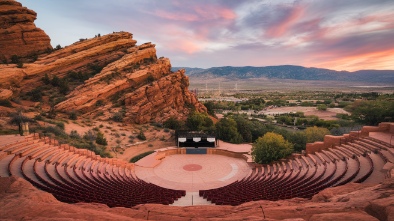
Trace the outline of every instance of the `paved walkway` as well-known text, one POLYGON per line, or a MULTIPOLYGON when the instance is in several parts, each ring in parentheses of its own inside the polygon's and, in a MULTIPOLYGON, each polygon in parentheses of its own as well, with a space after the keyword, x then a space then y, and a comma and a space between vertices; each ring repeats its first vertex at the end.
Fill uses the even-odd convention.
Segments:
POLYGON ((201 190, 216 188, 229 184, 237 180, 239 180, 250 174, 251 170, 248 164, 244 160, 218 155, 189 155, 179 154, 165 157, 160 164, 153 168, 151 168, 136 166, 135 169, 136 174, 139 178, 163 187, 180 190, 184 190, 192 192, 197 192, 201 190))
POLYGON ((394 136, 393 136, 394 134, 386 132, 370 132, 369 135, 371 137, 385 142, 389 144, 392 143, 390 144, 394 145, 394 136))
POLYGON ((218 145, 217 149, 222 149, 234 152, 243 153, 249 153, 251 151, 252 147, 252 145, 250 144, 235 144, 229 143, 219 140, 219 147, 218 145))
POLYGON ((187 192, 185 196, 175 201, 171 206, 183 206, 208 205, 216 205, 211 202, 199 196, 199 192, 187 192))

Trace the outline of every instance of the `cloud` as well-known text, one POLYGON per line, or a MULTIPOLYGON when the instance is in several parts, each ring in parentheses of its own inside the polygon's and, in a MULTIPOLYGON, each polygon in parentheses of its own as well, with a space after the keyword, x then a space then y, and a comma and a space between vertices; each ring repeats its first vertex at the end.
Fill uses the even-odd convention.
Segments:
POLYGON ((269 26, 265 32, 265 35, 269 38, 281 37, 282 36, 287 33, 289 28, 293 25, 297 23, 301 16, 303 15, 304 11, 303 7, 299 6, 292 7, 286 6, 278 6, 278 8, 276 11, 275 15, 279 15, 271 22, 270 22, 269 26))
POLYGON ((144 0, 115 0, 110 2, 102 0, 93 1, 83 0, 62 0, 51 2, 21 0, 22 4, 38 12, 37 25, 51 35, 53 44, 66 45, 83 37, 92 37, 98 33, 105 34, 114 31, 127 31, 133 33, 135 38, 141 43, 148 41, 155 42, 159 56, 168 56, 176 66, 199 66, 204 67, 226 65, 247 65, 258 66, 280 64, 290 64, 355 70, 361 67, 386 69, 394 67, 388 61, 394 48, 393 40, 394 19, 392 15, 394 4, 393 0, 353 0, 349 1, 337 0, 324 1, 306 0, 278 0, 274 1, 262 0, 209 0, 193 1, 171 0, 164 1, 144 0))

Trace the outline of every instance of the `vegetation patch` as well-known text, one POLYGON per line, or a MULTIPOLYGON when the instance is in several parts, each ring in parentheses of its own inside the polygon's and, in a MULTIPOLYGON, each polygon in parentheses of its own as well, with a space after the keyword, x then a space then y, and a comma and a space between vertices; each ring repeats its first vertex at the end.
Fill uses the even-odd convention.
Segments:
POLYGON ((146 152, 145 152, 136 156, 132 158, 131 158, 129 162, 132 163, 134 163, 147 156, 155 152, 156 151, 148 151, 146 152))
POLYGON ((286 157, 290 155, 293 151, 293 145, 287 141, 281 135, 271 132, 267 132, 264 136, 257 139, 253 145, 251 154, 254 162, 261 164, 268 164, 272 162, 286 157))
POLYGON ((0 100, 0 106, 9 107, 13 107, 10 101, 8 100, 0 100))

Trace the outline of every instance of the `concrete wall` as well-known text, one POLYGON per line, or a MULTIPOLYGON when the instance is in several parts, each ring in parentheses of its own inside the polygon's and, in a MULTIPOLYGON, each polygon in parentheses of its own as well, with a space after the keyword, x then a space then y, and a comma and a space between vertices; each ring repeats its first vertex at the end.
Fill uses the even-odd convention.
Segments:
POLYGON ((243 159, 247 161, 247 157, 245 156, 241 153, 233 152, 226 150, 220 149, 216 149, 210 148, 208 149, 207 150, 207 154, 212 154, 221 155, 229 157, 243 159))
MULTIPOLYGON (((247 159, 248 158, 241 153, 233 152, 226 150, 211 148, 207 148, 207 154, 212 154, 221 155, 229 157, 242 159, 247 160, 247 159)), ((167 156, 178 154, 186 154, 186 148, 179 148, 175 149, 165 150, 157 152, 155 159, 160 160, 161 160, 167 156)))

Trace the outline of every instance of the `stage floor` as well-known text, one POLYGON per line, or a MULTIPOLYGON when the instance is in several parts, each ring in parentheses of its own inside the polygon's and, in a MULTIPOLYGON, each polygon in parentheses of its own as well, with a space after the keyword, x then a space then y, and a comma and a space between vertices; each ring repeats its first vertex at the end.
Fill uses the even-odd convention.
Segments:
POLYGON ((148 168, 137 166, 135 168, 136 175, 141 179, 154 184, 164 187, 174 189, 190 191, 195 191, 216 188, 229 184, 237 180, 240 180, 251 173, 251 169, 245 160, 239 159, 218 155, 190 155, 181 154, 168 156, 162 160, 162 162, 153 168, 148 168))

